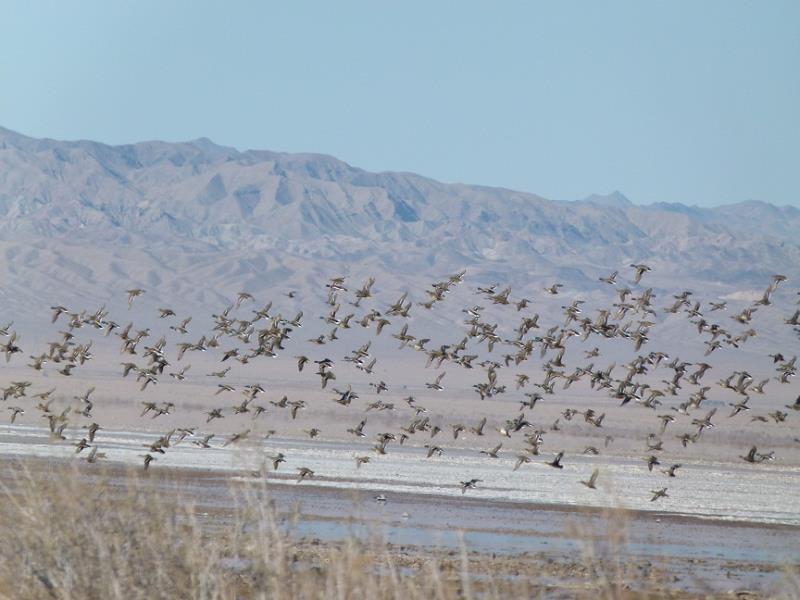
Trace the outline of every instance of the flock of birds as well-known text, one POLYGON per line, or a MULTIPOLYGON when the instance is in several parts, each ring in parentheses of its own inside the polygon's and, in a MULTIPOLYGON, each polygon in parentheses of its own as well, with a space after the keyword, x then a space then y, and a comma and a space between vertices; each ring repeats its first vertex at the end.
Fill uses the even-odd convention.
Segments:
MULTIPOLYGON (((760 299, 724 319, 726 301, 696 302, 690 290, 674 295, 668 306, 656 309, 654 291, 640 284, 651 270, 647 264, 633 264, 629 285, 623 284, 617 271, 599 278, 600 283, 615 288, 617 301, 586 316, 579 298, 563 306, 564 319, 545 330, 527 298, 512 298, 511 289, 492 285, 473 290, 484 303, 496 306, 517 323, 512 336, 501 335, 499 324, 486 318, 483 304, 463 307, 465 331, 460 341, 436 345, 410 328, 411 311, 437 310, 454 288, 463 284, 465 270, 431 284, 424 302, 413 303, 406 292, 393 302, 379 306, 371 291, 376 280, 370 276, 360 287, 349 288, 345 277, 330 278, 322 291, 329 309, 319 317, 330 330, 305 342, 324 354, 325 346, 360 329, 397 339, 400 349, 418 353, 425 364, 438 372, 425 383, 426 395, 445 389, 448 369, 482 370, 486 377, 472 387, 481 400, 491 400, 510 393, 519 396, 519 410, 488 429, 486 417, 471 425, 433 419, 423 402, 411 395, 396 403, 383 400, 390 385, 378 377, 377 359, 371 352, 374 337, 352 349, 342 360, 370 377, 370 400, 363 401, 353 385, 338 386, 342 373, 333 357, 313 358, 298 352, 297 331, 304 325, 302 310, 291 319, 273 312, 272 302, 243 314, 256 299, 247 292, 239 292, 230 306, 212 317, 212 329, 193 339, 191 315, 180 320, 173 309, 163 307, 157 315, 181 341, 168 348, 166 334, 155 339, 149 328, 117 324, 106 309, 73 311, 63 306, 53 306, 52 322, 64 325, 59 338, 48 343, 47 350, 30 356, 29 368, 37 371, 54 370, 59 376, 75 376, 93 356, 93 341, 78 341, 80 330, 95 330, 120 341, 122 378, 135 377, 143 396, 166 375, 178 383, 191 377, 188 359, 193 353, 212 352, 219 356, 219 369, 199 376, 219 379, 214 397, 240 396, 238 401, 209 408, 205 422, 234 417, 250 420, 251 425, 229 435, 219 446, 226 447, 260 435, 268 437, 278 432, 271 429, 256 435, 252 422, 273 410, 285 411, 294 420, 309 404, 287 396, 263 404, 264 386, 256 382, 238 388, 225 381, 233 366, 279 356, 291 345, 300 376, 318 378, 320 389, 331 391, 333 402, 356 414, 356 423, 345 432, 355 438, 373 438, 372 454, 355 455, 356 469, 390 452, 392 445, 421 438, 427 459, 443 455, 447 427, 453 440, 499 435, 504 440, 478 452, 487 458, 498 459, 508 437, 520 440, 523 447, 516 455, 514 472, 543 453, 547 432, 525 416, 542 401, 580 381, 624 405, 638 405, 653 412, 642 465, 650 471, 659 466, 666 478, 676 477, 681 464, 661 465, 667 428, 685 427, 676 437, 684 449, 697 442, 706 431, 722 424, 716 408, 703 409, 713 384, 707 382, 713 354, 723 348, 740 348, 757 334, 751 323, 755 313, 772 305, 772 297, 787 277, 775 274, 760 299), (660 351, 644 351, 659 314, 683 315, 693 324, 704 345, 704 360, 690 363, 660 351), (600 358, 601 352, 592 342, 597 338, 629 344, 636 356, 628 364, 599 367, 593 362, 571 368, 564 362, 568 346, 581 343, 586 362, 600 358), (370 411, 408 412, 408 421, 395 431, 367 432, 370 411), (537 380, 522 366, 538 353, 542 375, 537 380), (649 376, 659 367, 668 373, 656 387, 649 376), (514 371, 512 378, 499 375, 503 371, 514 371)), ((3 400, 15 403, 8 407, 11 423, 31 409, 22 406, 24 400, 36 401, 35 408, 48 422, 53 441, 72 443, 89 464, 105 458, 97 442, 101 426, 94 421, 94 386, 77 396, 60 412, 53 408, 57 387, 29 395, 32 381, 12 381, 0 389, 3 400), (66 437, 77 431, 77 440, 66 437)), ((723 374, 716 386, 735 394, 728 419, 741 418, 751 410, 750 397, 767 393, 766 386, 789 384, 797 372, 797 357, 777 352, 771 355, 776 374, 759 382, 745 369, 723 374)), ((190 426, 170 430, 148 446, 143 469, 184 440, 204 449, 215 447, 215 435, 190 426)), ((548 430, 560 431, 561 423, 580 416, 590 428, 603 429, 606 414, 591 408, 566 408, 548 430)), ((8 363, 24 353, 12 322, 0 329, 0 351, 8 363)), ((800 395, 787 409, 751 416, 752 422, 781 423, 800 411, 800 395)), ((142 400, 141 418, 153 419, 176 412, 176 403, 142 400)), ((774 451, 762 452, 754 444, 740 457, 749 464, 774 460, 774 451)), ((594 491, 602 472, 596 468, 581 484, 594 491)), ((562 470, 565 453, 561 450, 543 464, 562 470)), ((309 467, 297 467, 297 482, 319 476, 309 467)), ((143 289, 127 290, 128 309, 146 293, 143 289)), ((783 320, 800 334, 800 309, 783 320)), ((463 493, 476 487, 482 480, 470 477, 459 483, 463 493)), ((274 470, 279 470, 287 457, 280 453, 268 456, 274 470)), ((651 502, 668 496, 667 486, 651 490, 651 502)), ((559 296, 564 285, 556 283, 542 290, 550 296, 559 296)), ((312 440, 322 434, 319 428, 304 430, 312 440)), ((602 453, 596 446, 586 446, 585 455, 602 453)), ((510 403, 497 403, 498 410, 508 409, 510 403)), ((606 448, 615 439, 605 435, 606 448)))

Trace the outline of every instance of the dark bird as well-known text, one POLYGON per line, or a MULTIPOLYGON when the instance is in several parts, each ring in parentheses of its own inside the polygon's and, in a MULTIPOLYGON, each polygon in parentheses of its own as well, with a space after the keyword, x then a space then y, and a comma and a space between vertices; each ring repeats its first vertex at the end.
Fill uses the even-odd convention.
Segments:
POLYGON ((658 490, 651 490, 652 496, 650 501, 653 502, 661 498, 665 497, 669 497, 667 493, 667 489, 666 487, 658 490))
POLYGON ((460 482, 462 494, 464 494, 467 489, 474 489, 477 483, 481 482, 481 479, 474 478, 467 481, 462 481, 460 482))
POLYGON ((296 470, 298 470, 298 476, 297 483, 299 483, 306 478, 313 478, 315 474, 314 470, 304 467, 300 467, 296 470))
POLYGON ((563 467, 564 466, 560 463, 564 455, 564 451, 558 453, 555 457, 553 461, 546 463, 550 466, 555 468, 562 469, 563 467))
POLYGON ((663 473, 670 477, 676 477, 675 473, 677 469, 681 467, 683 465, 679 464, 673 464, 667 469, 662 470, 663 473))

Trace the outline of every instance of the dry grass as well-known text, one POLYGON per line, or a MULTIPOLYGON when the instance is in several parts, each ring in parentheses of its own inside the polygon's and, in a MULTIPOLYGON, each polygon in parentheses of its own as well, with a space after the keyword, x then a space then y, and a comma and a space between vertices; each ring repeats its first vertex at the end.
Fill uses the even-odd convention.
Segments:
MULTIPOLYGON (((232 488, 230 502, 215 509, 201 508, 181 490, 181 481, 145 476, 138 472, 98 467, 51 465, 29 462, 8 465, 0 498, 0 597, 19 599, 153 599, 166 598, 229 599, 249 598, 292 599, 414 599, 579 597, 586 598, 684 598, 689 594, 669 590, 660 574, 630 570, 614 549, 624 543, 624 524, 613 524, 608 530, 618 532, 603 544, 603 557, 589 543, 573 568, 547 571, 541 561, 526 569, 524 563, 462 552, 403 550, 383 543, 379 538, 364 542, 354 537, 339 543, 322 544, 299 539, 287 530, 287 517, 281 516, 269 500, 267 488, 257 485, 232 488)), ((786 580, 798 590, 796 576, 786 580)))

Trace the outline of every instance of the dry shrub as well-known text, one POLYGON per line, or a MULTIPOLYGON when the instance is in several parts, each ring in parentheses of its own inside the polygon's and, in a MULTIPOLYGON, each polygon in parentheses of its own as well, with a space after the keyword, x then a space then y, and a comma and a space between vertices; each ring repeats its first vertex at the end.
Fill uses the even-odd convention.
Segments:
MULTIPOLYGON (((232 485, 223 501, 203 505, 204 498, 193 498, 189 479, 165 471, 145 473, 111 466, 55 463, 27 460, 7 465, 0 494, 0 597, 24 600, 196 598, 200 599, 358 599, 449 600, 459 598, 684 598, 692 595, 667 589, 660 575, 630 568, 624 557, 625 523, 614 521, 621 513, 609 513, 605 533, 579 531, 586 542, 573 575, 553 584, 564 572, 546 572, 541 561, 535 567, 520 571, 519 562, 468 552, 463 544, 460 552, 417 549, 406 551, 387 545, 378 534, 366 542, 354 535, 336 544, 301 539, 291 531, 292 519, 280 514, 269 498, 266 481, 255 479, 252 485, 232 485)), ((787 572, 787 593, 799 592, 797 573, 787 572)))
POLYGON ((129 599, 184 598, 211 599, 257 598, 281 599, 316 598, 344 599, 349 598, 439 598, 443 600, 462 597, 462 577, 445 577, 434 563, 401 575, 384 543, 364 543, 353 537, 340 544, 323 545, 297 541, 286 532, 286 524, 268 498, 266 487, 252 486, 236 492, 229 507, 203 519, 187 494, 181 493, 178 482, 165 494, 162 478, 160 487, 139 472, 113 470, 100 466, 62 466, 54 471, 22 463, 12 466, 0 493, 3 509, 0 514, 0 595, 16 599, 129 599))

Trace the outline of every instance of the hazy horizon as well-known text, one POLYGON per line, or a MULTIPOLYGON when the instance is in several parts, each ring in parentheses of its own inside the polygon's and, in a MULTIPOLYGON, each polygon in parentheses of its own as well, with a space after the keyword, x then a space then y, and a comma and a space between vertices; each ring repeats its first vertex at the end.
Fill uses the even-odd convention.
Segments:
MULTIPOLYGON (((724 203, 703 205, 670 201, 655 201, 646 203, 631 197, 623 190, 618 189, 606 190, 596 190, 581 198, 548 198, 534 190, 509 188, 499 185, 495 186, 486 184, 479 181, 443 181, 428 174, 388 169, 375 173, 385 173, 408 174, 422 177, 448 185, 461 185, 505 189, 514 192, 537 195, 549 200, 560 202, 581 202, 605 199, 621 196, 632 204, 640 206, 663 205, 680 205, 688 208, 711 209, 751 202, 764 203, 780 208, 799 208, 792 204, 777 204, 771 201, 750 198, 724 203)), ((85 138, 79 138, 62 140, 46 136, 39 138, 34 138, 23 132, 17 131, 0 124, 0 130, 5 130, 21 136, 33 139, 46 139, 58 142, 74 143, 83 142, 99 143, 110 147, 114 147, 152 143, 177 144, 189 144, 203 140, 207 141, 220 148, 230 148, 238 152, 243 153, 252 151, 259 152, 265 151, 286 154, 327 156, 343 162, 353 168, 369 171, 360 165, 351 163, 339 157, 314 151, 285 152, 268 148, 241 148, 220 143, 206 136, 186 140, 143 139, 121 144, 113 144, 85 138)))

